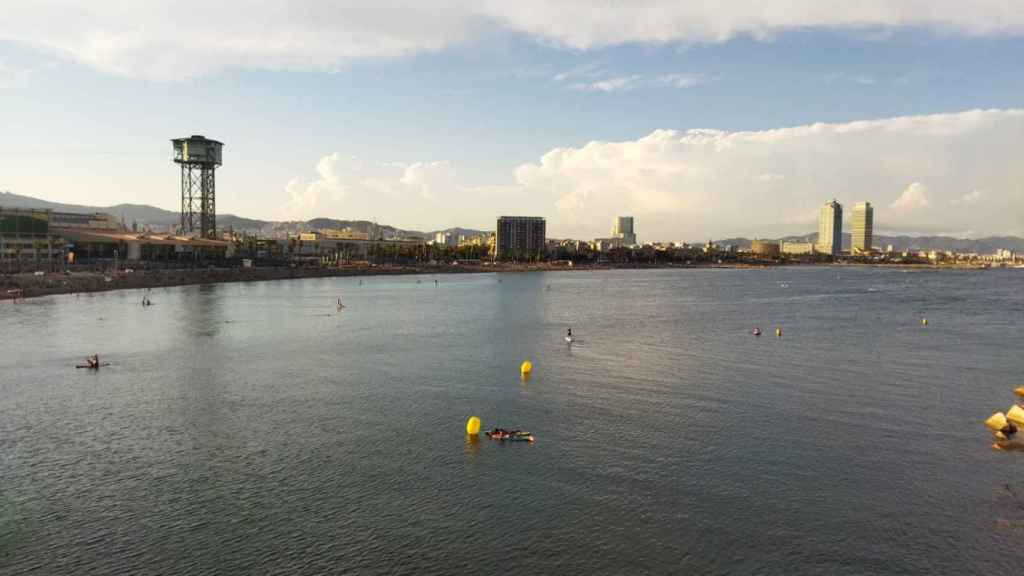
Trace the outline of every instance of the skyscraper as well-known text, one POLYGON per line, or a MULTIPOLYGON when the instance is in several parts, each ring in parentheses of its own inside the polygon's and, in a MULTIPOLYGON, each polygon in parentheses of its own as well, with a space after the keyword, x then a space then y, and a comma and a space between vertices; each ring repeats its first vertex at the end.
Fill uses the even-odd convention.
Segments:
POLYGON ((852 252, 856 253, 861 252, 868 252, 872 250, 873 234, 873 208, 870 202, 861 202, 854 205, 853 213, 852 236, 852 252))
POLYGON ((497 221, 496 232, 495 259, 533 259, 543 256, 546 246, 546 220, 542 217, 508 216, 500 216, 497 221))
POLYGON ((819 219, 818 251, 835 256, 840 254, 842 247, 842 207, 835 199, 824 204, 821 209, 819 219))
POLYGON ((613 223, 612 234, 612 238, 621 240, 623 245, 632 245, 636 244, 636 235, 634 229, 634 219, 630 216, 621 216, 614 219, 613 223))

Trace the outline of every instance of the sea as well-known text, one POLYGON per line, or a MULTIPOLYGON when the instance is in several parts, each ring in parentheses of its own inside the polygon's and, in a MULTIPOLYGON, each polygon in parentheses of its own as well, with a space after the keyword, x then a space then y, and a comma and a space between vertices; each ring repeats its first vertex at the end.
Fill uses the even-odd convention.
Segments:
POLYGON ((326 278, 63 295, 0 303, 0 574, 92 575, 105 574, 494 574, 619 575, 652 574, 1024 574, 1024 452, 995 450, 983 420, 1015 403, 1014 388, 1024 385, 1024 270, 951 271, 858 267, 781 267, 762 269, 628 270, 326 278), (466 435, 466 420, 476 415, 484 427, 529 430, 536 442, 506 442, 466 435), (97 371, 75 368, 95 352, 107 366, 97 371), (529 378, 519 372, 525 359, 534 365, 529 378))

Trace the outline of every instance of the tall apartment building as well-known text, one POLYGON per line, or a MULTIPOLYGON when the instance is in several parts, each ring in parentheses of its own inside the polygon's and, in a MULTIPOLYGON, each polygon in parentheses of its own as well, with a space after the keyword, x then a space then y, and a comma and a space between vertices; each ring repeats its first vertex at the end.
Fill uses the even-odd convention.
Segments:
POLYGON ((852 236, 852 242, 851 247, 853 253, 859 253, 868 252, 872 250, 873 235, 873 208, 870 202, 862 202, 855 204, 853 211, 852 236))
POLYGON ((546 220, 542 217, 510 216, 502 216, 497 219, 495 246, 495 258, 503 260, 512 259, 530 259, 539 258, 544 255, 546 247, 546 220))
POLYGON ((819 223, 819 229, 817 251, 835 256, 840 254, 842 249, 842 207, 835 199, 824 204, 820 210, 819 223))
POLYGON ((622 216, 614 218, 611 238, 618 239, 625 245, 636 245, 636 236, 634 228, 634 218, 630 216, 622 216))

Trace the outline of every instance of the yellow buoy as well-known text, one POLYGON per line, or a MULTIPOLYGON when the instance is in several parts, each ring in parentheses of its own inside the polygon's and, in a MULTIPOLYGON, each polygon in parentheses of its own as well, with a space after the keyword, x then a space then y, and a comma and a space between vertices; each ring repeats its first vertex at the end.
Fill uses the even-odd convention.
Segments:
POLYGON ((926 326, 928 325, 928 321, 927 318, 922 318, 921 323, 922 325, 926 326))
POLYGON ((782 329, 781 328, 777 328, 775 331, 775 335, 778 337, 782 337, 783 333, 782 329))
POLYGON ((993 432, 999 432, 1005 428, 1007 424, 1007 420, 1005 416, 1002 412, 996 412, 985 421, 985 425, 993 432))
POLYGON ((532 371, 532 362, 529 360, 525 360, 521 365, 520 369, 522 375, 529 375, 532 371))
POLYGON ((1015 404, 1006 412, 1005 416, 1008 421, 1018 426, 1024 427, 1024 409, 1015 404))
POLYGON ((467 434, 472 435, 478 435, 481 426, 481 422, 479 418, 475 416, 469 418, 466 424, 466 430, 467 434))

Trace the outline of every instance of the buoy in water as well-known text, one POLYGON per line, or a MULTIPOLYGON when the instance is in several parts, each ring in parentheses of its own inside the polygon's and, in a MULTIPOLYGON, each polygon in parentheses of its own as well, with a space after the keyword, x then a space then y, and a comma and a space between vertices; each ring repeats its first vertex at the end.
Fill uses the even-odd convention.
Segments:
POLYGON ((529 375, 532 371, 532 362, 529 360, 525 360, 521 365, 520 369, 522 375, 529 375))
POLYGON ((467 434, 472 435, 478 435, 481 427, 481 422, 479 418, 475 416, 469 418, 466 424, 466 430, 467 434))
POLYGON ((1007 425, 1007 420, 1005 416, 1002 412, 996 412, 985 421, 985 425, 994 433, 1001 432, 1007 425))
POLYGON ((928 319, 926 318, 922 318, 921 323, 923 326, 927 326, 928 324, 928 319))
POLYGON ((762 333, 760 329, 760 328, 755 327, 752 332, 753 336, 757 337, 761 335, 762 333))
POLYGON ((1015 404, 1005 413, 1006 420, 1020 427, 1024 427, 1024 409, 1015 404))
POLYGON ((783 336, 783 332, 781 328, 776 328, 775 333, 775 334, 777 337, 781 337, 783 336))

